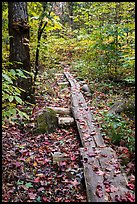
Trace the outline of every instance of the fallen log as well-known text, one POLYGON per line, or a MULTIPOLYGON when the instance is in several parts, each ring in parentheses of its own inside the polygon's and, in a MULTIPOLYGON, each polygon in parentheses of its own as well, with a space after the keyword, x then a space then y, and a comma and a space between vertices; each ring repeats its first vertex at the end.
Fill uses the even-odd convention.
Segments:
POLYGON ((71 105, 72 113, 76 123, 80 137, 81 141, 83 147, 80 150, 83 163, 84 173, 88 202, 115 202, 119 200, 124 200, 127 193, 133 193, 127 187, 127 179, 123 173, 114 150, 111 148, 106 146, 103 139, 99 129, 96 125, 90 110, 86 103, 85 99, 80 91, 80 86, 77 82, 69 72, 64 72, 65 76, 69 82, 71 87, 71 105))

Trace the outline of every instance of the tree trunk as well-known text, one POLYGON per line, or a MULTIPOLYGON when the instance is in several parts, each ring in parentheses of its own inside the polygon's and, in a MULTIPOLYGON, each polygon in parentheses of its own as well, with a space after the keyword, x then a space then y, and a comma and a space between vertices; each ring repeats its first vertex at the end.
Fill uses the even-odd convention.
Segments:
MULTIPOLYGON (((27 3, 28 2, 8 2, 8 15, 9 25, 10 47, 10 54, 9 59, 11 63, 12 61, 12 68, 17 69, 21 69, 25 70, 29 72, 31 71, 30 60, 29 36, 29 29, 30 27, 28 23, 27 3)), ((26 91, 21 94, 22 99, 34 102, 34 97, 32 87, 32 79, 29 74, 29 76, 27 76, 27 79, 21 78, 16 81, 17 85, 26 91)))
POLYGON ((118 65, 118 31, 119 17, 119 6, 120 6, 119 2, 114 3, 116 4, 115 11, 116 9, 115 20, 116 30, 115 39, 115 43, 116 47, 115 52, 115 73, 117 73, 118 65))
POLYGON ((70 27, 71 27, 72 30, 74 30, 74 26, 73 17, 73 2, 68 2, 68 7, 69 17, 68 21, 69 20, 68 22, 70 27))
MULTIPOLYGON (((38 74, 39 68, 39 53, 41 38, 44 30, 48 22, 47 20, 44 24, 43 18, 44 19, 45 15, 44 14, 47 8, 48 4, 48 2, 44 2, 42 5, 43 7, 42 16, 44 17, 40 20, 38 30, 37 46, 36 51, 35 66, 34 83, 36 80, 36 78, 38 74)), ((52 10, 52 6, 48 14, 49 17, 52 10)))
POLYGON ((39 55, 40 43, 42 35, 43 32, 45 27, 46 27, 47 23, 47 21, 44 25, 42 29, 43 21, 42 19, 39 25, 38 34, 37 48, 36 51, 35 68, 35 72, 34 81, 36 81, 36 78, 38 74, 39 68, 38 70, 39 64, 39 55))

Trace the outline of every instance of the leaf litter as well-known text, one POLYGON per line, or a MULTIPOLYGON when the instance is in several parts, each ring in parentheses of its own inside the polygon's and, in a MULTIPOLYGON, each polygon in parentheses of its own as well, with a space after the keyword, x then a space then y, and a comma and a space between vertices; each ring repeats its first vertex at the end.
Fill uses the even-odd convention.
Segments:
MULTIPOLYGON (((3 150, 2 167, 3 172, 2 177, 3 182, 2 189, 2 198, 3 202, 86 202, 87 200, 85 187, 82 182, 83 176, 83 170, 80 163, 80 154, 79 149, 80 145, 77 136, 77 131, 75 127, 71 127, 66 129, 59 129, 58 127, 54 133, 46 134, 34 135, 32 131, 27 131, 27 125, 25 126, 23 131, 16 125, 7 125, 5 129, 3 129, 3 145, 2 152, 3 150), (58 163, 53 163, 53 159, 52 154, 57 151, 65 154, 68 159, 62 161, 58 163)), ((67 107, 70 102, 68 97, 58 100, 56 98, 52 99, 50 95, 47 95, 47 99, 44 103, 43 97, 36 97, 37 101, 35 111, 33 107, 31 122, 33 122, 34 117, 39 109, 46 105, 50 105, 67 107)), ((28 124, 28 128, 34 128, 34 125, 28 124)), ((56 92, 58 92, 58 88, 56 86, 56 92)))

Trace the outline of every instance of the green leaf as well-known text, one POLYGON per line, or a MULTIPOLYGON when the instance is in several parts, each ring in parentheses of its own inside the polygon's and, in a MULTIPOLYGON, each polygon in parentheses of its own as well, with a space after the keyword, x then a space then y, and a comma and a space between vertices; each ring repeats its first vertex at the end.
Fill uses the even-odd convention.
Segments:
POLYGON ((31 72, 29 72, 25 70, 23 70, 23 71, 31 76, 33 76, 33 73, 31 72))
POLYGON ((35 82, 35 85, 40 85, 42 83, 40 82, 35 82))
POLYGON ((15 115, 16 113, 16 109, 14 108, 13 108, 9 109, 9 110, 11 114, 11 115, 15 115))
POLYGON ((18 71, 17 75, 23 78, 28 78, 24 75, 23 71, 22 71, 19 69, 16 70, 18 71))
POLYGON ((9 98, 9 94, 3 93, 2 100, 8 99, 9 98))
POLYGON ((13 73, 11 74, 15 76, 16 74, 15 70, 11 69, 10 72, 13 73))
POLYGON ((17 109, 18 113, 21 118, 24 117, 28 119, 29 120, 30 119, 28 115, 24 112, 19 110, 20 109, 17 109))
POLYGON ((9 117, 11 116, 11 114, 10 110, 6 111, 5 110, 5 115, 9 117))
POLYGON ((21 93, 21 91, 25 92, 25 90, 21 88, 18 88, 21 93))
POLYGON ((23 63, 19 61, 13 61, 16 63, 20 65, 24 64, 23 63))
POLYGON ((23 102, 21 98, 17 96, 15 96, 15 100, 20 104, 24 103, 23 102))
POLYGON ((17 108, 18 113, 21 118, 23 117, 23 112, 18 109, 17 108))
POLYGON ((20 149, 24 149, 24 146, 19 146, 20 149))
POLYGON ((21 91, 20 92, 20 88, 15 87, 17 86, 12 86, 15 90, 16 95, 20 95, 21 91))
POLYGON ((13 96, 9 96, 9 102, 12 102, 14 98, 13 96))
POLYGON ((7 74, 2 74, 2 77, 6 80, 12 84, 13 84, 13 82, 7 74))
POLYGON ((24 185, 28 188, 34 187, 33 186, 31 182, 27 183, 24 185))
POLYGON ((39 195, 37 199, 35 200, 39 202, 41 201, 41 197, 39 195))
POLYGON ((28 115, 24 112, 22 112, 24 117, 28 119, 29 120, 30 119, 28 115))
POLYGON ((19 181, 18 179, 17 184, 18 185, 23 185, 24 181, 19 181))

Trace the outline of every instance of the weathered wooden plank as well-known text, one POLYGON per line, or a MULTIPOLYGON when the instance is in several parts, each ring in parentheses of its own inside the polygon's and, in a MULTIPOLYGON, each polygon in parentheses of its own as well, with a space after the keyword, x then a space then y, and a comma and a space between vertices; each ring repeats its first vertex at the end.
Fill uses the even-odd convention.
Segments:
POLYGON ((128 191, 129 191, 126 186, 127 185, 127 181, 126 178, 122 172, 121 167, 119 163, 116 155, 114 150, 112 148, 108 147, 104 148, 95 148, 97 152, 98 150, 99 156, 99 158, 100 164, 104 173, 104 178, 106 182, 109 187, 110 191, 109 193, 111 198, 112 199, 110 200, 115 202, 115 196, 118 195, 124 196, 124 194, 128 191))
POLYGON ((77 82, 72 76, 70 73, 66 72, 64 73, 68 80, 71 85, 71 95, 73 111, 74 117, 79 118, 80 113, 80 111, 83 116, 84 117, 80 117, 82 121, 85 118, 87 125, 88 123, 89 129, 91 132, 95 131, 96 133, 94 137, 93 133, 92 135, 96 144, 96 146, 105 146, 104 141, 100 133, 98 128, 95 127, 95 125, 93 125, 93 118, 85 100, 81 92, 80 91, 80 87, 77 82), (80 108, 78 109, 74 108, 77 106, 80 108), (76 88, 77 85, 77 90, 76 88))
POLYGON ((86 188, 87 192, 88 202, 116 202, 116 196, 125 196, 125 193, 129 191, 127 188, 127 183, 126 178, 122 172, 121 168, 114 150, 111 148, 106 146, 103 139, 99 129, 96 125, 92 114, 81 92, 80 91, 80 87, 70 73, 66 72, 68 73, 64 73, 69 82, 71 86, 71 101, 72 113, 75 119, 79 133, 82 144, 84 148, 80 148, 80 152, 82 157, 83 164, 86 188))
MULTIPOLYGON (((91 113, 89 112, 87 107, 85 106, 87 108, 82 108, 80 109, 78 105, 78 103, 76 99, 75 100, 74 98, 73 103, 77 104, 77 108, 76 106, 72 108, 72 112, 76 120, 77 119, 78 119, 82 121, 85 121, 88 126, 89 132, 89 134, 91 134, 93 138, 96 145, 97 146, 105 146, 104 140, 103 139, 98 128, 93 124, 93 120, 91 116, 91 113), (96 134, 94 135, 91 133, 95 132, 96 134)), ((79 128, 79 121, 76 122, 78 125, 79 128)))
POLYGON ((58 82, 56 83, 60 86, 61 85, 68 85, 69 84, 68 80, 67 82, 58 82))
POLYGON ((47 106, 46 107, 53 110, 58 114, 61 115, 71 115, 71 108, 69 107, 67 108, 61 107, 47 106))
POLYGON ((77 127, 79 131, 80 136, 82 144, 84 145, 85 143, 90 145, 97 146, 105 146, 103 139, 101 135, 98 130, 93 123, 93 118, 85 100, 82 93, 80 91, 80 85, 78 85, 77 81, 73 78, 71 74, 67 72, 64 73, 68 80, 71 86, 71 101, 72 112, 76 121, 77 127), (90 141, 91 139, 91 142, 84 140, 82 131, 80 127, 82 126, 81 123, 82 122, 86 123, 84 124, 86 125, 82 128, 85 130, 86 134, 92 135, 90 141), (94 130, 96 134, 94 136, 93 134, 94 130), (79 121, 77 120, 78 118, 79 120, 79 121))
MULTIPOLYGON (((103 183, 104 180, 103 175, 101 175, 99 176, 94 169, 96 168, 100 169, 100 165, 97 159, 92 157, 89 157, 87 153, 88 151, 83 148, 80 148, 80 152, 82 157, 84 170, 84 174, 86 187, 88 202, 106 202, 108 199, 105 194, 105 189, 103 183), (101 189, 100 194, 98 191, 98 187, 102 188, 101 189)), ((92 149, 91 147, 90 151, 92 149)))
POLYGON ((55 76, 62 76, 63 78, 64 74, 60 73, 55 73, 55 76))
POLYGON ((72 117, 58 117, 58 125, 61 126, 69 126, 74 124, 74 118, 72 117))
POLYGON ((115 152, 112 148, 108 147, 96 148, 98 147, 90 147, 86 148, 81 148, 80 151, 82 157, 83 163, 85 180, 88 199, 89 202, 116 202, 116 196, 120 196, 125 197, 125 193, 129 192, 132 193, 132 191, 127 188, 127 182, 126 178, 122 172, 121 171, 121 167, 117 159, 115 152), (102 200, 100 201, 96 192, 97 190, 97 186, 100 185, 102 189, 102 200))
POLYGON ((83 127, 81 130, 81 126, 79 122, 76 122, 79 133, 81 140, 83 146, 85 147, 90 146, 95 147, 96 146, 94 141, 93 137, 91 137, 89 129, 85 126, 84 130, 83 127))
POLYGON ((69 81, 69 82, 71 86, 72 87, 78 89, 80 88, 80 86, 77 82, 69 72, 64 72, 64 76, 65 75, 67 79, 71 79, 67 81, 69 81))

